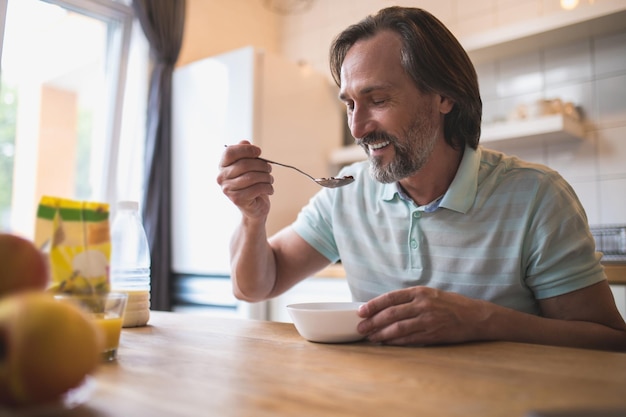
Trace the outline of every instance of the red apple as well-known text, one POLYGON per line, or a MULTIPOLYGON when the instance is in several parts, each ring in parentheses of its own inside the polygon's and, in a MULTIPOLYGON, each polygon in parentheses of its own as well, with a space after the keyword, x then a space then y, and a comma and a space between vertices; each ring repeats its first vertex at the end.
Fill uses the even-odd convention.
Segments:
POLYGON ((27 290, 44 290, 48 282, 48 272, 47 261, 43 253, 37 249, 33 242, 24 238, 8 233, 0 233, 0 298, 11 293, 27 290))

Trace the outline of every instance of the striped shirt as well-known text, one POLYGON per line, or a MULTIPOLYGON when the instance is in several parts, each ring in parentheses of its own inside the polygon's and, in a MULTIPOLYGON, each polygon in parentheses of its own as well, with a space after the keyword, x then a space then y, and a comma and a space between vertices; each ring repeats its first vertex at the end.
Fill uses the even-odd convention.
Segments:
POLYGON ((320 190, 302 210, 293 225, 295 232, 333 263, 341 259, 354 301, 366 301, 387 291, 414 286, 429 286, 488 301, 524 312, 540 314, 537 300, 567 293, 603 281, 605 277, 584 210, 572 188, 556 171, 481 147, 476 150, 466 148, 455 178, 444 195, 428 205, 419 206, 403 194, 398 184, 381 184, 369 176, 367 160, 345 167, 339 175, 353 175, 356 182, 346 187, 320 190))

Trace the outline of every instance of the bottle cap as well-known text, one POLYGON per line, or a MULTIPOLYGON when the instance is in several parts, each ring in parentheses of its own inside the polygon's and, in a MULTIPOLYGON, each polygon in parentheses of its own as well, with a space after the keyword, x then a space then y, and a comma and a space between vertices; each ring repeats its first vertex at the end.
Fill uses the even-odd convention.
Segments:
POLYGON ((118 209, 125 209, 134 210, 138 210, 138 202, 134 201, 119 201, 117 204, 118 209))

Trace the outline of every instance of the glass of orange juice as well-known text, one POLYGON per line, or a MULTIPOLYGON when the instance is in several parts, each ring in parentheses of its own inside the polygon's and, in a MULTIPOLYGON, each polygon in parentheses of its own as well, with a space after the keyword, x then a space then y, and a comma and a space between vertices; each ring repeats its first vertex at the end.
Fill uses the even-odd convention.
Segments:
POLYGON ((102 354, 103 361, 112 361, 116 359, 119 345, 124 314, 126 308, 128 297, 127 293, 110 292, 101 294, 60 294, 54 295, 58 300, 71 302, 77 304, 87 313, 92 317, 96 325, 101 331, 104 348, 102 354))

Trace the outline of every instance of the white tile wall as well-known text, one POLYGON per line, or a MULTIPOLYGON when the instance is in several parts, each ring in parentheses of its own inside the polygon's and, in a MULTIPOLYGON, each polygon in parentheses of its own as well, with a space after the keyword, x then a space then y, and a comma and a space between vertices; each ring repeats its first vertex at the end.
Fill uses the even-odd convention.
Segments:
MULTIPOLYGON (((626 223, 626 24, 623 32, 595 38, 588 38, 545 50, 539 44, 536 51, 493 62, 483 62, 477 67, 484 106, 483 121, 493 121, 511 116, 520 104, 531 104, 540 99, 560 98, 580 106, 587 132, 585 140, 559 143, 521 143, 489 145, 529 160, 546 164, 559 171, 573 186, 585 208, 591 224, 626 223)), ((328 48, 332 38, 344 28, 378 9, 392 5, 421 7, 432 12, 460 38, 504 26, 522 24, 530 19, 543 17, 556 13, 563 13, 555 0, 316 0, 314 10, 307 14, 285 18, 283 22, 283 53, 295 61, 304 60, 323 73, 328 74, 328 48)), ((594 7, 585 1, 579 3, 579 7, 594 7)))
MULTIPOLYGON (((603 177, 613 178, 617 178, 621 177, 626 178, 626 123, 622 126, 611 128, 601 129, 597 131, 598 137, 598 150, 601 163, 599 163, 599 175, 603 177)), ((626 188, 625 188, 622 194, 626 195, 626 188)))
POLYGON ((598 225, 602 224, 601 219, 602 216, 601 209, 599 202, 600 191, 599 191, 596 183, 592 181, 571 181, 570 184, 578 196, 578 197, 586 212, 589 224, 594 225, 598 225))
POLYGON ((624 71, 626 68, 626 33, 622 33, 611 36, 609 36, 598 39, 594 42, 595 46, 594 53, 594 59, 597 75, 609 74, 615 72, 624 71))
POLYGON ((552 143, 548 143, 546 151, 547 157, 545 163, 552 168, 560 172, 563 177, 570 182, 581 181, 595 181, 598 176, 598 168, 596 163, 598 154, 597 147, 597 140, 591 137, 586 140, 580 141, 552 143))
POLYGON ((617 178, 615 179, 611 179, 599 181, 600 193, 599 197, 601 202, 600 208, 600 224, 622 224, 626 223, 626 191, 626 178, 617 178))
POLYGON ((539 92, 542 90, 544 83, 544 74, 542 70, 541 55, 538 51, 533 53, 526 54, 500 61, 498 67, 497 91, 498 97, 508 97, 539 92))
POLYGON ((546 87, 551 87, 560 85, 564 83, 578 81, 587 81, 591 79, 593 71, 591 47, 591 39, 585 39, 585 40, 546 50, 544 54, 545 76, 546 87))
POLYGON ((482 99, 485 100, 485 99, 497 97, 497 71, 495 62, 487 62, 476 66, 475 68, 478 75, 479 80, 482 99))
POLYGON ((622 74, 605 78, 596 79, 596 92, 598 119, 598 124, 608 126, 618 124, 623 124, 626 120, 626 74, 622 74))

